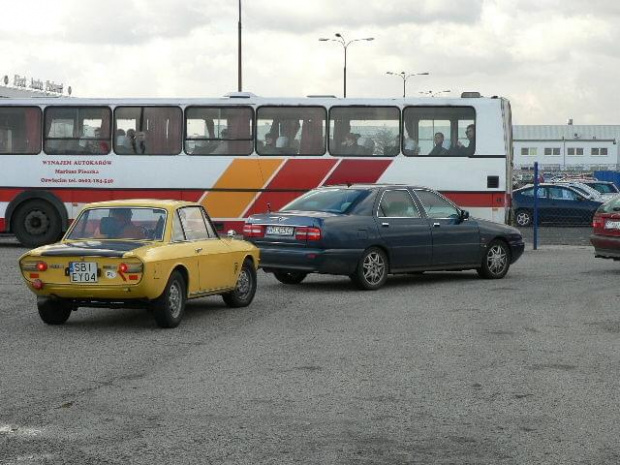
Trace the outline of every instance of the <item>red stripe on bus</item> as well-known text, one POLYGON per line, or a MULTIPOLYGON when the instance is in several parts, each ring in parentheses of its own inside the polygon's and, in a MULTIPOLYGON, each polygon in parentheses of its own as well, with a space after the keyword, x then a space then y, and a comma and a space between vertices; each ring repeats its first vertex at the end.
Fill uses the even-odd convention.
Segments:
POLYGON ((19 194, 27 190, 34 190, 50 192, 60 199, 64 203, 86 203, 111 200, 132 199, 173 199, 197 202, 206 190, 153 189, 119 189, 115 190, 105 189, 82 189, 78 188, 64 189, 45 189, 41 188, 25 189, 19 189, 11 188, 9 189, 0 189, 0 201, 10 202, 19 194))
POLYGON ((307 190, 317 187, 338 161, 335 159, 313 160, 301 159, 289 159, 266 187, 267 190, 273 189, 277 190, 290 189, 294 192, 265 192, 259 195, 248 211, 248 215, 255 213, 263 213, 269 210, 274 212, 301 194, 300 189, 307 190))
POLYGON ((5 230, 5 220, 4 218, 0 218, 0 232, 4 232, 5 230))
POLYGON ((440 192, 459 206, 468 207, 507 207, 507 194, 500 192, 467 192, 445 191, 440 192))
POLYGON ((380 177, 392 162, 392 160, 370 160, 344 159, 324 183, 324 185, 364 183, 375 183, 380 177))

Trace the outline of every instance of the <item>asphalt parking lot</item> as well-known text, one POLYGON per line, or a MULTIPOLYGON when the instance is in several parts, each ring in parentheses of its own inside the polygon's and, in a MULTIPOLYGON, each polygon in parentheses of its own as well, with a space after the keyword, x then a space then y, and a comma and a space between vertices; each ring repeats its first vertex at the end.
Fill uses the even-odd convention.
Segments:
POLYGON ((15 261, 24 250, 13 239, 0 239, 0 315, 0 464, 177 464, 234 464, 283 463, 340 464, 471 463, 482 464, 567 463, 618 464, 620 460, 619 432, 620 318, 618 307, 620 263, 596 259, 590 246, 543 246, 537 251, 528 250, 501 281, 480 280, 475 272, 437 273, 392 278, 377 292, 358 292, 346 277, 312 276, 300 286, 285 286, 261 272, 257 297, 249 309, 229 309, 216 297, 191 302, 180 328, 161 331, 145 311, 86 309, 74 313, 64 327, 48 327, 39 320, 34 299, 21 282, 15 261))

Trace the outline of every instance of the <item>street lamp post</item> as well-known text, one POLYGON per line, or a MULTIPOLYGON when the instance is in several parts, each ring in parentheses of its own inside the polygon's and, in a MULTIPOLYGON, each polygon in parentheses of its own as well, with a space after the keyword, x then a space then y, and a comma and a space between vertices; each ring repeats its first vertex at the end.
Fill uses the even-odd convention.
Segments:
POLYGON ((347 50, 350 44, 354 42, 363 41, 373 41, 374 39, 373 37, 354 39, 347 42, 341 33, 335 33, 336 39, 326 38, 319 38, 319 41, 333 41, 338 43, 342 45, 344 50, 344 90, 343 94, 345 99, 346 97, 347 71, 347 50))
POLYGON ((408 74, 403 71, 399 73, 389 71, 385 74, 391 75, 398 76, 403 79, 403 98, 407 97, 406 96, 406 81, 411 77, 416 76, 427 75, 431 74, 429 72, 415 73, 410 73, 408 74))
POLYGON ((241 10, 241 0, 239 0, 238 5, 239 10, 238 23, 238 92, 242 92, 242 33, 241 10))

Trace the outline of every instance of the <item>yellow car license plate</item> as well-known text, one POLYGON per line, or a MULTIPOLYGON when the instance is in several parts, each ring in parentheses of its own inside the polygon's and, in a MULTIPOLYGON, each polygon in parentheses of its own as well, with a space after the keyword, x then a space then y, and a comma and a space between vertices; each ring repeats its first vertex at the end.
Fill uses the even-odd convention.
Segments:
POLYGON ((72 283, 94 283, 98 282, 97 269, 97 262, 69 262, 69 273, 70 279, 72 283))

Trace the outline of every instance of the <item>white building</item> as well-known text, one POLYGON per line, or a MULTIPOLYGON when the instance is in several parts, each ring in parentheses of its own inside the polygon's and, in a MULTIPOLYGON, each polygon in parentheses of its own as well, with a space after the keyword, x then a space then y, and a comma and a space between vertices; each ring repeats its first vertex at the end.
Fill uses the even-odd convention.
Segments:
POLYGON ((618 170, 620 161, 618 143, 620 139, 620 125, 573 125, 571 120, 568 125, 513 125, 513 131, 514 169, 532 170, 534 162, 538 162, 540 171, 575 171, 618 170))

